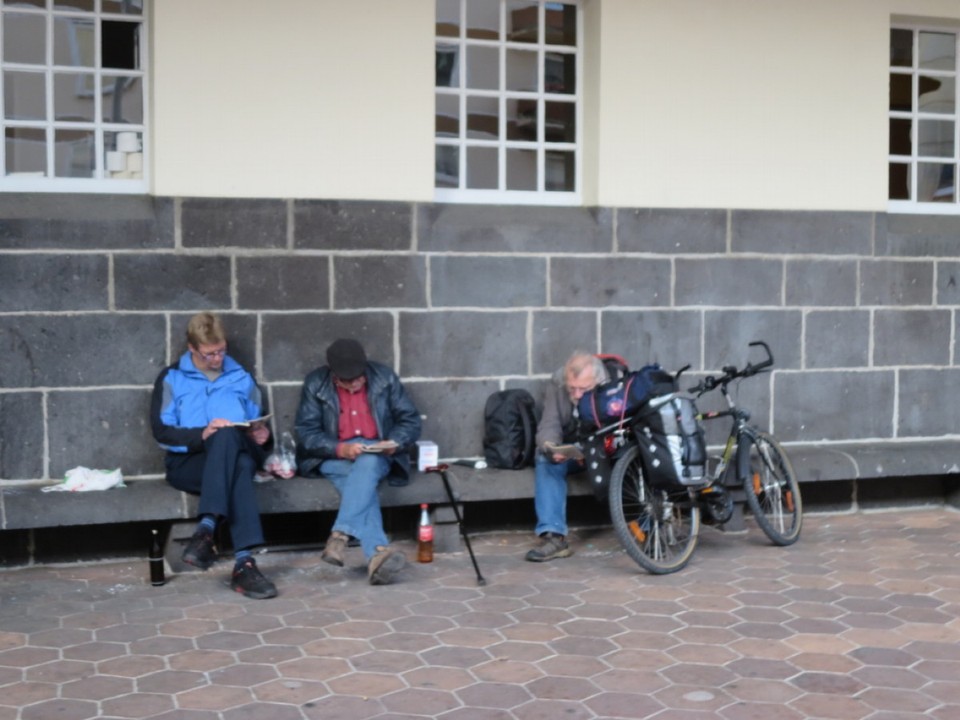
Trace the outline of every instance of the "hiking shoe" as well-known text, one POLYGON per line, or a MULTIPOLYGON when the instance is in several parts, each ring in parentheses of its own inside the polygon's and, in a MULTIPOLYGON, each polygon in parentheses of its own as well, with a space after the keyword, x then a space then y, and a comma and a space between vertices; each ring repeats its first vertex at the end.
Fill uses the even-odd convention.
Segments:
POLYGON ((253 599, 266 599, 276 597, 278 593, 275 585, 263 576, 257 567, 253 558, 248 558, 240 564, 235 566, 232 576, 230 586, 233 590, 253 599))
POLYGON ((349 539, 347 535, 338 531, 333 531, 326 543, 321 555, 321 559, 330 564, 340 567, 344 566, 344 552, 349 539))
POLYGON ((219 558, 212 533, 205 529, 198 529, 190 539, 182 556, 182 562, 206 570, 219 558))
POLYGON ((396 573, 406 565, 406 559, 403 553, 386 547, 378 547, 377 552, 369 562, 368 569, 369 581, 371 585, 386 585, 392 582, 396 573))
POLYGON ((526 554, 525 559, 532 562, 544 562, 555 559, 568 557, 574 554, 564 536, 550 532, 540 534, 540 540, 537 546, 532 549, 526 554))

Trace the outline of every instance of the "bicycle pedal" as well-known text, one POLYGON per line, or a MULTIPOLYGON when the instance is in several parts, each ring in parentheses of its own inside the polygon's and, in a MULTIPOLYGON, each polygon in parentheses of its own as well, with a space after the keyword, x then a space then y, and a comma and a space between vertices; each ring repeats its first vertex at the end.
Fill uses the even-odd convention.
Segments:
POLYGON ((646 533, 640 526, 638 520, 634 520, 627 523, 627 524, 632 534, 638 542, 644 542, 646 538, 646 533))

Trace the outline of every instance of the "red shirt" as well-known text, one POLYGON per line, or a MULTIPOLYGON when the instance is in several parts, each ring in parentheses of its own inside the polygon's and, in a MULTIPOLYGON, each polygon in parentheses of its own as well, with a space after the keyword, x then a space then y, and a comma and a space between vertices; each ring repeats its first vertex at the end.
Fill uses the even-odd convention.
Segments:
POLYGON ((360 389, 352 393, 337 385, 337 391, 340 409, 338 432, 338 440, 344 441, 356 438, 377 439, 378 435, 376 423, 370 410, 366 383, 360 389))

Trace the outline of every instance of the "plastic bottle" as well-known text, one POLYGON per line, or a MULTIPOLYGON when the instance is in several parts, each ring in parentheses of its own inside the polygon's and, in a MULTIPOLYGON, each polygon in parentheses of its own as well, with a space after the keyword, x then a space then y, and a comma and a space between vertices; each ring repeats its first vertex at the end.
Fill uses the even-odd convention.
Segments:
POLYGON ((421 513, 418 528, 418 562, 425 563, 433 562, 433 543, 434 535, 432 522, 428 510, 428 505, 424 502, 421 506, 421 513))
POLYGON ((152 539, 149 554, 149 561, 150 581, 153 586, 161 586, 165 584, 164 556, 159 537, 158 530, 152 529, 152 539))

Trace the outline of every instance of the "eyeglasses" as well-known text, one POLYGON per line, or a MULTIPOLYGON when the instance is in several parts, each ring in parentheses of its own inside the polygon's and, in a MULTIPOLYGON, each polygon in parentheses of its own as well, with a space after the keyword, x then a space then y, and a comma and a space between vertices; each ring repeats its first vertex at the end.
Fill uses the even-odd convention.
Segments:
POLYGON ((215 359, 224 357, 227 351, 225 346, 222 348, 208 352, 202 352, 196 347, 191 346, 191 350, 202 359, 207 362, 213 361, 215 359))

